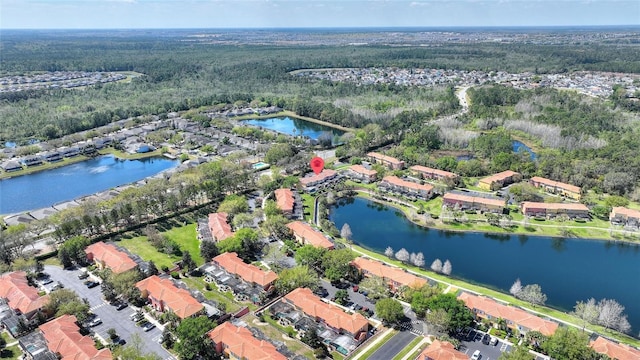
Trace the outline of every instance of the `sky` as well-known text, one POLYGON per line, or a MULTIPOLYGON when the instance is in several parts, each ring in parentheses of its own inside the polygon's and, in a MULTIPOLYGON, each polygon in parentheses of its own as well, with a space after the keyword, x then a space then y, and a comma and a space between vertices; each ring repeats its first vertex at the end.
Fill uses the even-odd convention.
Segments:
POLYGON ((322 0, 76 0, 0 0, 0 29, 120 29, 143 28, 303 28, 326 27, 413 27, 508 26, 577 26, 600 25, 640 25, 640 0, 322 0))

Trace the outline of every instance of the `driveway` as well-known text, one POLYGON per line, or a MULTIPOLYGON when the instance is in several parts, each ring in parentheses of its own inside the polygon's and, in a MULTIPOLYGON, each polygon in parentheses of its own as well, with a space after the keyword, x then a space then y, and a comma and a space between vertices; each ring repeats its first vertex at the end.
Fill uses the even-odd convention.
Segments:
POLYGON ((511 350, 511 346, 510 344, 499 340, 498 344, 494 346, 485 344, 481 341, 486 333, 476 330, 471 330, 466 337, 466 338, 460 341, 460 351, 470 356, 476 350, 480 350, 481 356, 481 360, 496 360, 502 352, 511 350))
POLYGON ((55 283, 55 281, 60 281, 66 289, 73 290, 80 298, 87 299, 92 313, 96 314, 103 322, 103 323, 90 329, 99 335, 104 339, 108 339, 107 330, 111 328, 115 329, 118 335, 129 344, 133 334, 138 334, 141 339, 142 346, 146 353, 155 353, 165 360, 171 359, 175 359, 171 354, 158 343, 162 336, 162 332, 157 327, 147 332, 138 327, 135 322, 131 320, 130 315, 137 311, 130 306, 119 311, 113 306, 107 303, 103 300, 100 286, 89 289, 83 283, 85 280, 78 279, 81 270, 64 270, 59 267, 46 265, 45 271, 55 283))
POLYGON ((408 331, 400 331, 394 336, 385 343, 372 354, 367 358, 370 360, 387 360, 392 359, 399 353, 412 341, 418 336, 408 331))

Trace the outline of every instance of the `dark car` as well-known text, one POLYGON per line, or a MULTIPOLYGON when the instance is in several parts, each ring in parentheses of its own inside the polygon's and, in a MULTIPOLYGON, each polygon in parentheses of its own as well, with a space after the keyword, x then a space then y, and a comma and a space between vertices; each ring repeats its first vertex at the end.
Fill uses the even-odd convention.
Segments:
POLYGON ((85 282, 85 284, 87 287, 88 288, 93 288, 99 285, 99 283, 97 282, 92 281, 89 281, 85 282))
POLYGON ((489 345, 491 338, 491 336, 487 334, 485 334, 482 339, 482 343, 486 345, 489 345))
POLYGON ((116 302, 117 303, 114 303, 115 308, 119 311, 128 307, 128 304, 125 302, 116 302))
POLYGON ((329 295, 328 290, 323 287, 318 287, 318 289, 314 291, 314 294, 319 296, 321 297, 325 297, 329 295))

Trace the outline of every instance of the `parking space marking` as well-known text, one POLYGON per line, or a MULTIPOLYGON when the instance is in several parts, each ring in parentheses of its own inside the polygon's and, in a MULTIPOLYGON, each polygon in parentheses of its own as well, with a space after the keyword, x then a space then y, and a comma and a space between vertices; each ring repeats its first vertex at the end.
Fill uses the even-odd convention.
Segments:
POLYGON ((509 345, 506 343, 502 343, 500 350, 500 351, 504 352, 509 345))
POLYGON ((96 305, 90 308, 91 311, 95 311, 94 310, 104 306, 107 304, 103 302, 103 303, 96 305))

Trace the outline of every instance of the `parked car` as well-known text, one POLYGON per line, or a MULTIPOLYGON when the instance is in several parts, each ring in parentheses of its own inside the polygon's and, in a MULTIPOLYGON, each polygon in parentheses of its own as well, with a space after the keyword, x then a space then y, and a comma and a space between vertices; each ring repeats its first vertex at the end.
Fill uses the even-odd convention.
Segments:
POLYGON ((99 325, 102 324, 102 320, 100 318, 96 317, 88 323, 89 328, 90 327, 94 327, 99 325))
POLYGON ((481 355, 479 350, 476 350, 472 355, 471 360, 476 360, 480 359, 481 355))
POLYGON ((498 341, 499 340, 495 337, 491 337, 490 344, 490 345, 494 346, 497 345, 498 341))
POLYGON ((329 293, 328 292, 324 287, 318 287, 318 289, 314 291, 314 294, 320 296, 320 297, 324 297, 328 296, 329 293))
POLYGON ((353 286, 352 288, 354 292, 358 292, 359 288, 359 286, 357 285, 353 285, 353 286))
POLYGON ((133 313, 130 317, 132 321, 137 322, 143 319, 144 319, 144 314, 141 312, 135 312, 137 313, 133 313))
POLYGON ((54 281, 50 278, 46 278, 44 279, 40 282, 44 285, 46 285, 51 283, 54 281))
POLYGON ((58 290, 64 288, 64 286, 59 280, 52 288, 51 290, 53 291, 58 290))
POLYGON ((82 280, 88 278, 89 276, 90 275, 86 272, 82 272, 78 275, 78 279, 82 280))
POLYGON ((124 309, 129 306, 128 305, 126 302, 120 301, 113 304, 115 306, 116 310, 120 311, 120 310, 124 309))
POLYGON ((491 338, 491 336, 487 334, 485 334, 482 339, 482 343, 486 345, 489 345, 491 338))
POLYGON ((88 288, 93 288, 99 285, 99 283, 97 282, 91 281, 87 281, 84 283, 87 287, 88 288))
POLYGON ((147 323, 143 325, 142 328, 146 333, 156 327, 155 326, 155 325, 149 322, 145 322, 147 323))

